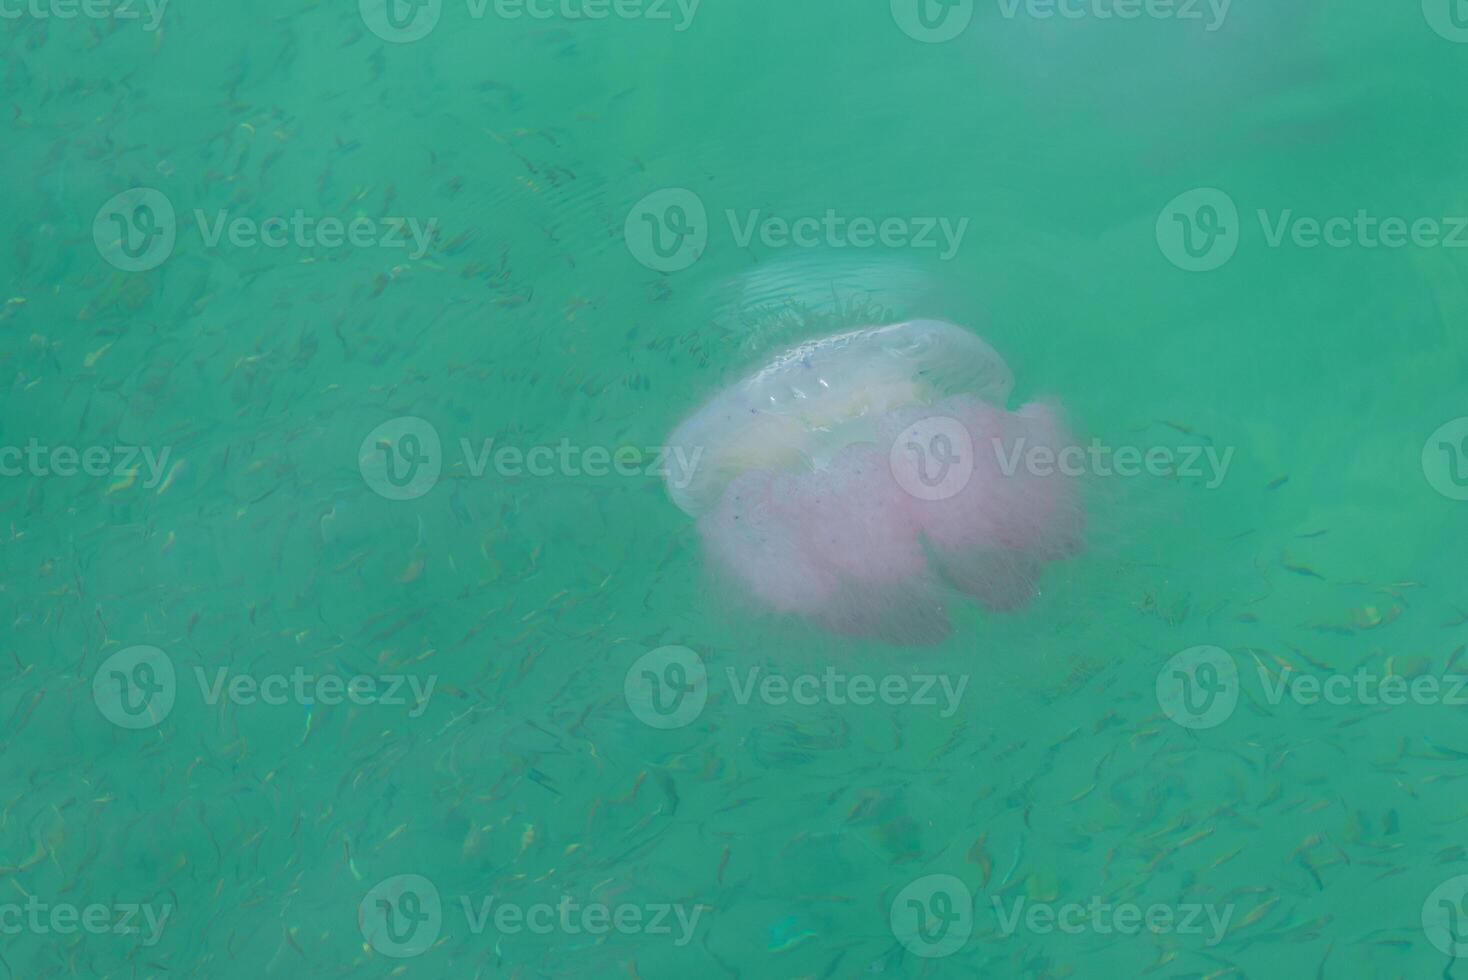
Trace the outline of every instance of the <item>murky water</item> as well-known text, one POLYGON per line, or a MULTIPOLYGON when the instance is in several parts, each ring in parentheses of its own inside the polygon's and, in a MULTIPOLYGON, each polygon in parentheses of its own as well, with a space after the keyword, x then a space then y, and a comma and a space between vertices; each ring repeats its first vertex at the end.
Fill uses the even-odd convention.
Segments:
POLYGON ((1462 3, 894 1, 890 4, 407 0, 229 6, 0 0, 4 84, 0 448, 4 691, 0 727, 0 968, 17 977, 1466 977, 1468 606, 1461 559, 1468 522, 1468 212, 1459 93, 1468 68, 1468 11, 1462 3), (716 392, 795 343, 845 329, 916 318, 948 319, 984 338, 1014 373, 1013 406, 1036 398, 1061 406, 1080 446, 1088 531, 1084 553, 1046 568, 1027 606, 1004 614, 955 600, 942 642, 900 646, 766 613, 711 572, 694 524, 665 493, 669 432, 716 392))

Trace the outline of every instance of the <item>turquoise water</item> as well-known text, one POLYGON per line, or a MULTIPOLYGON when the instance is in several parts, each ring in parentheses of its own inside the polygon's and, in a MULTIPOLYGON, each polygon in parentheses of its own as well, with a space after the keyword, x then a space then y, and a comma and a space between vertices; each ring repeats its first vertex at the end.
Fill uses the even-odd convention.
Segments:
POLYGON ((6 200, 0 305, 3 691, 0 718, 0 966, 12 977, 1468 977, 1468 798, 1462 704, 1468 617, 1461 548, 1468 522, 1468 208, 1458 107, 1468 56, 1468 12, 1460 2, 1171 5, 963 3, 403 4, 2 4, 6 200), (752 609, 711 574, 693 521, 670 502, 660 473, 667 434, 705 399, 792 344, 843 329, 920 317, 949 319, 985 338, 1014 370, 1015 400, 1056 399, 1084 444, 1153 455, 1155 466, 1087 466, 1087 551, 1048 569, 1031 604, 1003 616, 954 601, 949 639, 926 647, 847 637, 752 609))

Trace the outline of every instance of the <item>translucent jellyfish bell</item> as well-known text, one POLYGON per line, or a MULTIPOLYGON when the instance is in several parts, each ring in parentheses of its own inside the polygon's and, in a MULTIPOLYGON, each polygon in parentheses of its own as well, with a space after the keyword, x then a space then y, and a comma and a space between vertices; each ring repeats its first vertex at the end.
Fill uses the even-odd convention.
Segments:
POLYGON ((672 460, 689 460, 691 473, 671 468, 666 485, 673 502, 691 516, 701 516, 716 504, 733 476, 754 469, 822 469, 839 450, 856 441, 876 441, 878 425, 887 412, 907 405, 931 403, 951 394, 969 393, 999 405, 1006 402, 1014 381, 1006 364, 986 342, 954 325, 936 320, 915 320, 891 325, 862 328, 802 343, 778 355, 768 364, 718 394, 675 429, 669 439, 672 460))
POLYGON ((1083 520, 1075 479, 1055 462, 1072 442, 1055 407, 1034 402, 1010 413, 1005 407, 1013 379, 999 355, 978 337, 945 321, 917 320, 849 331, 797 345, 714 397, 677 428, 670 438, 669 496, 695 518, 712 566, 757 601, 778 612, 802 615, 840 633, 878 636, 899 643, 933 643, 950 632, 946 603, 957 593, 969 594, 990 610, 1013 609, 1030 601, 1043 563, 1079 551, 1083 520))

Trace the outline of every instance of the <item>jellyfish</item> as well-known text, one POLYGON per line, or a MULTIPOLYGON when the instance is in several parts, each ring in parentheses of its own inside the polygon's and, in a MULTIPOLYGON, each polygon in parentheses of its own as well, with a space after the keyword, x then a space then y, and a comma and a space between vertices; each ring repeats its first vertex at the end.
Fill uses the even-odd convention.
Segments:
POLYGON ((951 632, 950 604, 964 594, 992 612, 1017 609, 1032 601, 1044 565, 1079 553, 1085 528, 1074 445, 1058 406, 1041 400, 1007 410, 1013 376, 989 344, 954 324, 931 319, 850 330, 799 344, 714 396, 676 428, 669 439, 670 459, 695 462, 667 471, 666 484, 672 502, 694 519, 711 569, 763 608, 808 619, 830 631, 906 645, 938 643, 951 632))

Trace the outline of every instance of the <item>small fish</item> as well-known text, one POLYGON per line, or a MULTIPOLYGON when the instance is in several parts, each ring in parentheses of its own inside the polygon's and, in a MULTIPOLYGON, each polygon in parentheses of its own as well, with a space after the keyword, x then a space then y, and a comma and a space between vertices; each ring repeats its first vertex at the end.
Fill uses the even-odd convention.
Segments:
POLYGON ((527 770, 527 777, 539 785, 558 796, 562 795, 549 777, 533 767, 527 770))
POLYGON ((83 366, 89 369, 95 366, 98 361, 113 345, 113 342, 109 342, 87 355, 83 362, 83 366))
POLYGON ((1297 853, 1296 858, 1297 862, 1303 866, 1307 871, 1316 885, 1318 890, 1324 891, 1324 886, 1322 878, 1313 864, 1310 860, 1308 850, 1302 850, 1297 853))
POLYGON ((781 952, 791 949, 807 940, 815 937, 816 933, 808 929, 798 929, 799 920, 793 914, 783 918, 769 927, 768 932, 769 941, 768 949, 773 952, 781 952))
POLYGON ((1287 570, 1293 573, 1325 581, 1325 577, 1311 568, 1302 564, 1295 562, 1286 554, 1281 559, 1282 566, 1287 570))
POLYGON ((1236 929, 1242 929, 1262 919, 1280 900, 1278 895, 1261 903, 1249 912, 1237 925, 1236 929))
POLYGON ((969 850, 967 856, 969 862, 978 864, 982 873, 981 887, 986 887, 991 876, 993 867, 992 860, 985 847, 988 834, 985 832, 979 836, 969 850))

